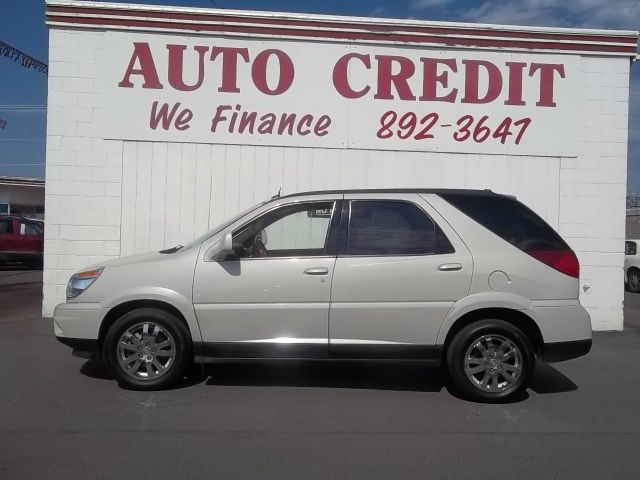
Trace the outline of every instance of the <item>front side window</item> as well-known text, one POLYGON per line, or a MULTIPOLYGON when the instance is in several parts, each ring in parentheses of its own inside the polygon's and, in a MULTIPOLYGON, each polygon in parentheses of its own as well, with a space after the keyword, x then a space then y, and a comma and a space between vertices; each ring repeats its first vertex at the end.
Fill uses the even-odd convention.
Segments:
POLYGON ((240 258, 268 258, 321 256, 325 255, 325 245, 334 207, 334 202, 314 202, 310 203, 296 204, 284 206, 263 215, 234 233, 233 243, 240 258))
POLYGON ((626 241, 625 244, 625 254, 628 255, 636 255, 637 253, 637 246, 636 242, 630 241, 626 241))
POLYGON ((418 206, 408 202, 400 201, 351 201, 351 207, 347 251, 349 255, 429 255, 437 253, 451 253, 453 249, 442 233, 433 222, 418 206), (442 248, 438 247, 442 243, 447 244, 442 248))

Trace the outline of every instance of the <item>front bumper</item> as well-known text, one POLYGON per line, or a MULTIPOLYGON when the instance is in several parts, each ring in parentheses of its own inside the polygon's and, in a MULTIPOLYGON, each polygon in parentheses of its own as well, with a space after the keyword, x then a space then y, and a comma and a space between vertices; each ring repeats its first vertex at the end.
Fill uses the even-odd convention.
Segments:
POLYGON ((54 312, 54 333, 58 341, 72 348, 75 355, 85 358, 98 351, 99 330, 104 315, 104 311, 99 304, 87 303, 65 303, 57 306, 54 312))

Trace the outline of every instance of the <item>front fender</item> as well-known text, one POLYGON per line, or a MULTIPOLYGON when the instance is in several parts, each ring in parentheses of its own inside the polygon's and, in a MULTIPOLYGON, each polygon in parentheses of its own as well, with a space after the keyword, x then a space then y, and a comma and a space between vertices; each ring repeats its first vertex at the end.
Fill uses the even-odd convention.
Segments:
POLYGON ((105 314, 113 308, 128 302, 140 300, 150 300, 169 304, 180 312, 187 322, 193 342, 203 341, 191 299, 186 297, 177 291, 162 287, 146 287, 128 291, 126 295, 110 299, 100 305, 105 309, 105 314))

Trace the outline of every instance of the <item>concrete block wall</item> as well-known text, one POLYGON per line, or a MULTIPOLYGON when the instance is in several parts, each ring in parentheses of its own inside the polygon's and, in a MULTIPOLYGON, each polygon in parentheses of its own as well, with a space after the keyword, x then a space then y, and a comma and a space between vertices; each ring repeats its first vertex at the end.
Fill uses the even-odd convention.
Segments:
POLYGON ((283 193, 323 188, 408 187, 490 188, 502 193, 515 194, 560 231, 578 254, 582 266, 581 299, 592 315, 594 330, 622 329, 623 274, 626 181, 629 59, 582 57, 579 87, 583 110, 575 114, 581 130, 577 158, 565 158, 407 152, 386 152, 308 148, 239 146, 103 140, 102 59, 106 53, 101 32, 51 28, 50 33, 50 68, 47 146, 45 256, 43 315, 50 316, 56 304, 64 301, 66 281, 76 270, 103 260, 184 243, 248 205, 272 196, 283 186, 283 193))
POLYGON ((579 89, 582 97, 582 110, 576 121, 580 121, 580 134, 577 158, 565 158, 561 160, 560 177, 560 198, 559 231, 577 253, 581 266, 581 302, 590 312, 594 329, 601 330, 621 330, 623 325, 624 281, 623 277, 627 172, 629 78, 630 66, 629 60, 598 57, 582 57, 579 89))
POLYGON ((122 141, 104 141, 101 134, 103 113, 101 93, 102 89, 102 66, 100 62, 103 56, 102 34, 98 32, 70 31, 52 28, 49 37, 50 42, 47 129, 45 209, 46 213, 43 288, 43 316, 51 316, 56 303, 64 301, 66 284, 70 275, 87 265, 118 257, 120 252, 122 141))

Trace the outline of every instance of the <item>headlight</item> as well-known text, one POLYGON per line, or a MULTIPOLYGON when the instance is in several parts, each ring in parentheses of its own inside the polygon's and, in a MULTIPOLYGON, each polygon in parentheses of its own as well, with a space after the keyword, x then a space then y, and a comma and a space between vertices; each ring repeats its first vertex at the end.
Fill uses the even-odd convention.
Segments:
POLYGON ((73 275, 68 282, 66 293, 67 301, 75 298, 89 288, 101 274, 104 269, 104 267, 92 270, 81 272, 73 275))

